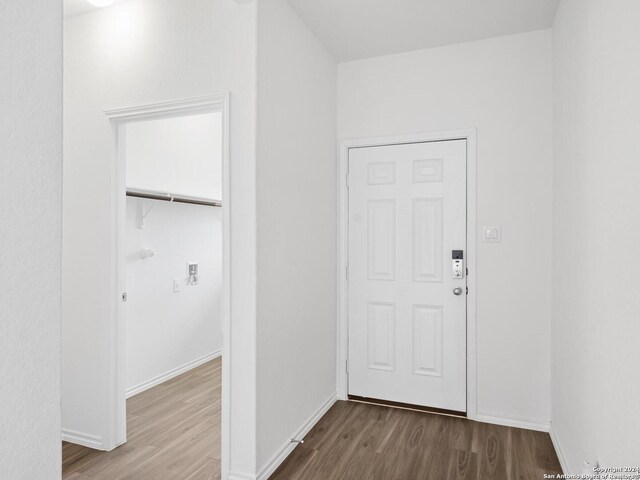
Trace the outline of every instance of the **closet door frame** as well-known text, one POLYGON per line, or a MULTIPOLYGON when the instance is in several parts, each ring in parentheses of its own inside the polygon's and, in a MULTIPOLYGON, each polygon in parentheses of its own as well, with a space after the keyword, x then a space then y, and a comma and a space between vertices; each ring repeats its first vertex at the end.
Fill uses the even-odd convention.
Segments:
POLYGON ((115 156, 111 170, 111 210, 110 247, 113 252, 111 266, 111 291, 110 318, 105 333, 108 339, 109 357, 108 363, 107 432, 105 446, 109 451, 126 442, 125 307, 126 297, 125 276, 126 163, 125 152, 127 123, 142 120, 169 118, 204 113, 220 112, 222 116, 222 203, 223 207, 222 266, 222 331, 223 335, 222 390, 222 467, 228 465, 228 447, 230 443, 230 408, 231 404, 230 374, 231 343, 230 339, 231 323, 230 307, 231 303, 230 258, 230 220, 229 115, 229 93, 174 101, 109 110, 104 112, 111 125, 115 149, 115 156))

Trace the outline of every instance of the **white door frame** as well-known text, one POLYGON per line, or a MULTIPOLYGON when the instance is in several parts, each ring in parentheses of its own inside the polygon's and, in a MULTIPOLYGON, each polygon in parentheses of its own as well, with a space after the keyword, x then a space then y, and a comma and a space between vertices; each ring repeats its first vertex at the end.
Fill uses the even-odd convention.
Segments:
POLYGON ((110 450, 126 441, 125 317, 122 295, 125 290, 125 239, 126 195, 125 136, 127 122, 149 119, 165 118, 210 112, 222 112, 222 202, 223 206, 222 269, 222 331, 223 335, 222 390, 222 462, 225 472, 228 465, 228 450, 230 434, 230 382, 231 318, 230 305, 231 273, 230 269, 231 247, 230 211, 229 118, 229 94, 221 94, 175 101, 110 110, 104 112, 112 124, 116 149, 111 171, 111 249, 113 253, 111 269, 111 286, 112 310, 105 330, 109 343, 109 364, 107 410, 108 414, 106 448, 110 450))
POLYGON ((337 389, 339 399, 346 400, 348 395, 348 285, 347 274, 349 245, 348 192, 348 170, 349 148, 383 146, 451 140, 467 139, 467 257, 466 264, 469 270, 467 278, 468 293, 467 304, 467 417, 474 420, 477 414, 476 349, 476 298, 477 288, 476 241, 477 231, 476 208, 476 129, 461 130, 385 137, 351 139, 340 142, 338 158, 338 211, 339 223, 338 227, 337 320, 337 389))

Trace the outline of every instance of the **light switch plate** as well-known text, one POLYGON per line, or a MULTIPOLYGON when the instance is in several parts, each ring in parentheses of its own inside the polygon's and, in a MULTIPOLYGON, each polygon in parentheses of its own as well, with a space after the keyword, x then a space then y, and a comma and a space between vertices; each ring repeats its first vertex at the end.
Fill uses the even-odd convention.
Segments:
POLYGON ((488 243, 497 243, 501 242, 501 226, 490 225, 482 227, 482 238, 483 242, 488 243))
POLYGON ((173 292, 175 293, 179 293, 181 290, 182 279, 176 278, 173 281, 173 292))

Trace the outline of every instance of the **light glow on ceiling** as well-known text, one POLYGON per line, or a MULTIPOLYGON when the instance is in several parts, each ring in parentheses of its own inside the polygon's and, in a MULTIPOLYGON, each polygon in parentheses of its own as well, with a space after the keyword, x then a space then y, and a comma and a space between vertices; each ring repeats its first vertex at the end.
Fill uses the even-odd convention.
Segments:
POLYGON ((111 6, 114 2, 114 0, 87 0, 87 2, 97 7, 104 7, 111 6))

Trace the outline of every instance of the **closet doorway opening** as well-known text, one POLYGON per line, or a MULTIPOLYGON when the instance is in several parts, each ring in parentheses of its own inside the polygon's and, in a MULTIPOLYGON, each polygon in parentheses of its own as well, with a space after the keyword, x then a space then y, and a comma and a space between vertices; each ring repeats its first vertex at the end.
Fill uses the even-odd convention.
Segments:
POLYGON ((115 253, 112 274, 113 321, 107 331, 110 349, 110 382, 107 451, 96 453, 95 463, 105 462, 105 471, 114 468, 114 477, 122 467, 169 474, 175 471, 201 473, 220 479, 223 447, 228 423, 228 391, 221 386, 229 378, 230 284, 228 119, 227 94, 105 111, 113 129, 116 148, 112 220, 112 247, 115 253), (146 454, 127 467, 108 457, 123 448, 146 454))

